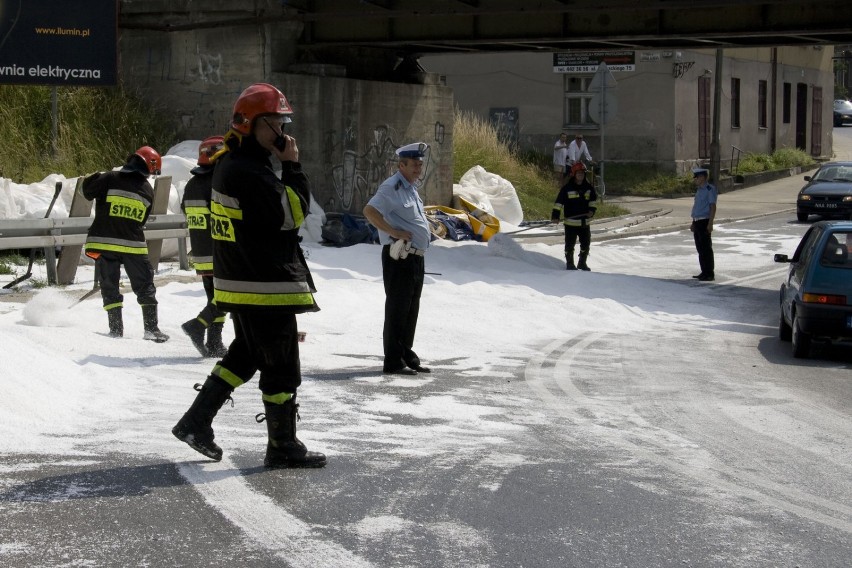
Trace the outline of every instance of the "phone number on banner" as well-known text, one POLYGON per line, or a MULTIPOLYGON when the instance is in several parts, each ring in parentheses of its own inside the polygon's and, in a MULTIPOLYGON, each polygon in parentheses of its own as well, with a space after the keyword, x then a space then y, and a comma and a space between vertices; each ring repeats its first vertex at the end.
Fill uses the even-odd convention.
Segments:
MULTIPOLYGON (((597 65, 583 65, 581 66, 558 66, 554 67, 554 72, 559 73, 593 73, 597 71, 598 67, 597 65)), ((635 71, 635 65, 631 64, 617 65, 608 65, 608 71, 635 71)))

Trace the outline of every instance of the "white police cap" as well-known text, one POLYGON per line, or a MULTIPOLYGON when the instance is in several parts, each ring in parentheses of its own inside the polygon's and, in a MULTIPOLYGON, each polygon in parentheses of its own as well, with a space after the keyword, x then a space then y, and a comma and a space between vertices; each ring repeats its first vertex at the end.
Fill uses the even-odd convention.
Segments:
POLYGON ((401 158, 406 158, 423 159, 424 156, 429 147, 428 144, 421 142, 415 142, 401 147, 396 150, 396 154, 401 158))
POLYGON ((709 172, 707 168, 694 167, 696 168, 692 168, 693 177, 697 177, 702 175, 705 176, 709 176, 709 172))

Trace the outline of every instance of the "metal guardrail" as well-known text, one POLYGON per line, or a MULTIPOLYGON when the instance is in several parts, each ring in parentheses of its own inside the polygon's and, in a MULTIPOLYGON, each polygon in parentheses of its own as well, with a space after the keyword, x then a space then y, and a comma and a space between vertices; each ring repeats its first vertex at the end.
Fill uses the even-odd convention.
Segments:
MULTIPOLYGON (((54 250, 58 247, 73 245, 84 245, 88 231, 94 217, 73 217, 60 219, 30 219, 0 220, 0 250, 39 248, 45 249, 45 258, 49 260, 47 264, 48 281, 51 285, 57 282, 54 250)), ((182 214, 150 215, 144 228, 145 237, 147 242, 172 238, 178 239, 178 246, 180 266, 185 269, 189 266, 185 239, 189 234, 186 225, 186 217, 182 214)))

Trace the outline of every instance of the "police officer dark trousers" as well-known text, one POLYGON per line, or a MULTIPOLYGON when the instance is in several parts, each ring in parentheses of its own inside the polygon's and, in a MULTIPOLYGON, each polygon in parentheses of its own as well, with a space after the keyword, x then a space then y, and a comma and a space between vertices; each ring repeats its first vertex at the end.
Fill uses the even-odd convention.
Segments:
POLYGON ((410 254, 404 258, 394 259, 390 257, 390 245, 385 245, 381 254, 384 285, 386 295, 383 334, 383 344, 385 359, 389 361, 405 361, 420 367, 419 357, 412 351, 419 313, 420 299, 424 282, 425 263, 422 255, 410 254))

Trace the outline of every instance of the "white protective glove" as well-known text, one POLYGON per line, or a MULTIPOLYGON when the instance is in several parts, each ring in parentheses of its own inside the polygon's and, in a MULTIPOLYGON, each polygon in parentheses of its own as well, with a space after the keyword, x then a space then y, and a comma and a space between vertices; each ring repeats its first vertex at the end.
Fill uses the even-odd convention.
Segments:
POLYGON ((409 242, 401 239, 397 239, 390 246, 389 254, 391 258, 395 260, 404 259, 408 256, 411 246, 409 242))

